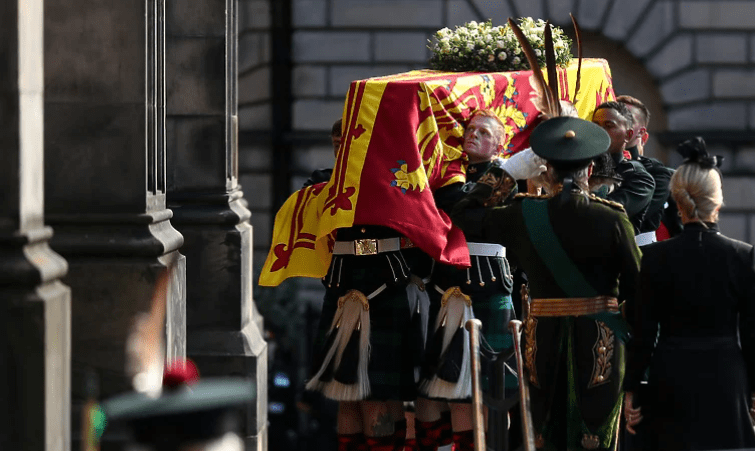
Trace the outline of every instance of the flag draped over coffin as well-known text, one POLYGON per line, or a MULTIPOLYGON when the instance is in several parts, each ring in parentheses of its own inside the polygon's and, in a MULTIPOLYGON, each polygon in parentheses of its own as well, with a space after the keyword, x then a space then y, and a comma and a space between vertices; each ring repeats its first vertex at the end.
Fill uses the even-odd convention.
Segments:
MULTIPOLYGON (((464 181, 466 160, 461 151, 464 129, 471 114, 477 109, 491 109, 500 117, 505 126, 504 157, 527 147, 529 134, 538 121, 538 112, 532 102, 535 93, 530 81, 531 71, 491 73, 453 73, 428 70, 419 70, 406 73, 351 82, 344 108, 342 140, 330 181, 302 189, 292 194, 276 215, 271 249, 260 276, 259 285, 276 286, 289 277, 322 277, 328 271, 335 229, 359 225, 382 225, 396 230, 438 261, 459 266, 469 266, 469 256, 463 233, 452 224, 447 215, 435 207, 432 191, 449 184, 464 181)), ((601 59, 584 59, 582 67, 581 85, 576 106, 581 118, 589 119, 597 105, 614 97, 608 65, 601 59)), ((563 99, 573 99, 576 82, 576 59, 569 67, 558 69, 560 91, 563 99)))

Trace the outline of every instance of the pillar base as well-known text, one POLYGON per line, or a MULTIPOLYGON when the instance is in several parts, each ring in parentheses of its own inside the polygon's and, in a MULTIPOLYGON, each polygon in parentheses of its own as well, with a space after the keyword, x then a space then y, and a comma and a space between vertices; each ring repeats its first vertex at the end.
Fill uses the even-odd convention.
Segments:
POLYGON ((196 363, 202 377, 242 376, 255 386, 256 394, 254 403, 248 407, 243 417, 244 427, 243 432, 247 451, 263 451, 267 449, 267 346, 255 322, 250 322, 242 331, 192 331, 187 339, 188 357, 196 363))
POLYGON ((0 397, 3 401, 3 407, 0 411, 0 449, 28 449, 52 451, 64 451, 69 449, 70 435, 70 422, 71 290, 58 280, 67 270, 66 262, 48 247, 47 241, 53 233, 49 227, 43 227, 9 236, 0 234, 0 322, 0 361, 4 370, 0 372, 0 397))

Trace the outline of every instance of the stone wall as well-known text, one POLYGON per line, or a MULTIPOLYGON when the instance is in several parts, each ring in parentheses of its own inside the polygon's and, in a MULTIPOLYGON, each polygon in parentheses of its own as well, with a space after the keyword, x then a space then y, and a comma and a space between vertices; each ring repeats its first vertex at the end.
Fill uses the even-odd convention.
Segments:
MULTIPOLYGON (((247 198, 255 227, 255 250, 259 248, 262 237, 270 237, 272 222, 272 159, 269 136, 272 125, 272 102, 271 75, 272 68, 271 9, 271 0, 238 0, 239 24, 238 43, 239 55, 238 104, 240 137, 239 148, 239 182, 244 189, 253 189, 255 194, 247 198)), ((253 259, 255 267, 261 266, 265 257, 265 253, 255 253, 253 259)))
MULTIPOLYGON (((726 205, 721 218, 723 233, 755 244, 755 197, 751 196, 755 182, 755 31, 755 1, 640 0, 632 2, 613 0, 290 0, 292 8, 292 90, 290 139, 292 144, 288 181, 290 191, 297 189, 312 169, 331 165, 332 155, 327 136, 332 122, 340 116, 349 81, 426 67, 428 56, 426 41, 436 29, 473 20, 481 21, 491 18, 495 24, 503 24, 508 17, 527 16, 546 18, 569 29, 569 11, 575 14, 594 47, 591 55, 607 58, 612 68, 616 90, 642 99, 651 106, 653 138, 649 153, 673 165, 679 162, 671 150, 675 143, 694 134, 703 134, 714 149, 727 156, 725 190, 726 205)), ((265 255, 270 239, 275 193, 267 194, 261 185, 274 186, 271 174, 271 150, 258 140, 259 145, 242 148, 242 183, 254 183, 260 195, 249 200, 252 211, 257 255, 265 255)), ((271 128, 263 106, 249 107, 247 113, 259 116, 240 123, 247 136, 268 134, 271 128)), ((241 98, 267 95, 266 87, 240 81, 241 98), (245 89, 256 89, 256 93, 244 93, 245 89)), ((244 57, 243 46, 256 28, 241 32, 242 58, 253 58, 253 51, 244 57)), ((254 268, 258 271, 264 260, 256 257, 254 268)), ((242 71, 242 77, 253 77, 242 71)), ((265 3, 241 0, 253 4, 265 3)))

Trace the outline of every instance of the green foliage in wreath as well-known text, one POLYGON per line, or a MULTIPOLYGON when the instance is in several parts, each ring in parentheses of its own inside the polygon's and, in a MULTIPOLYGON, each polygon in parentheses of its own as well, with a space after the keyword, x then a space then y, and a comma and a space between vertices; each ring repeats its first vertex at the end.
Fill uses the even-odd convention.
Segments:
MULTIPOLYGON (((529 66, 519 43, 509 25, 494 27, 489 19, 485 23, 469 22, 455 29, 443 28, 435 33, 428 47, 433 53, 430 62, 430 67, 437 70, 459 72, 471 71, 490 72, 529 70, 529 66)), ((517 20, 519 25, 536 53, 540 67, 545 67, 545 54, 544 39, 545 21, 528 17, 517 20)), ((552 25, 553 44, 557 65, 566 66, 572 59, 571 47, 573 41, 558 27, 552 25)))

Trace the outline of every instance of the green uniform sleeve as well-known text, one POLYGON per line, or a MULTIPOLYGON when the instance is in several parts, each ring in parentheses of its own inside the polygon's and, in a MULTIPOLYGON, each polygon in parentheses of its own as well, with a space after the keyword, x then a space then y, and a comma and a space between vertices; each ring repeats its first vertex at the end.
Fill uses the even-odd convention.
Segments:
POLYGON ((638 283, 640 270, 641 252, 635 241, 634 229, 629 219, 625 216, 621 214, 617 227, 618 254, 621 261, 619 279, 619 300, 626 302, 625 308, 631 310, 636 301, 638 283))
POLYGON ((624 385, 625 390, 636 392, 643 377, 653 349, 657 332, 657 322, 652 299, 654 295, 651 289, 653 285, 651 279, 658 271, 648 270, 643 266, 641 271, 642 254, 635 242, 633 228, 627 217, 622 216, 617 233, 621 273, 619 277, 619 300, 625 302, 624 311, 628 322, 632 328, 632 339, 628 346, 628 352, 629 356, 624 385))

